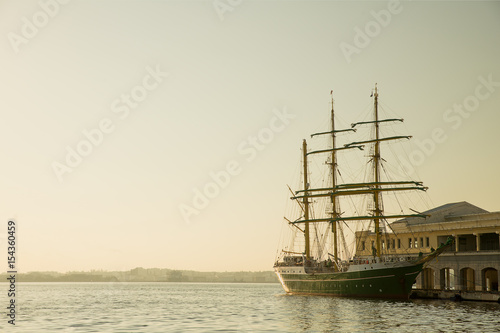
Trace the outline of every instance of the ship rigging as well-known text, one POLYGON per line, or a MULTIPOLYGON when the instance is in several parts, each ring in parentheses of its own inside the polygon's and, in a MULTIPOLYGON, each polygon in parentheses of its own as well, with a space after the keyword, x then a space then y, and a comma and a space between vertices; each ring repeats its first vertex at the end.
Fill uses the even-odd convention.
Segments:
POLYGON ((302 212, 301 217, 293 221, 286 220, 303 238, 303 252, 284 250, 275 265, 275 270, 285 290, 290 293, 325 294, 344 296, 388 297, 403 298, 407 297, 413 283, 425 264, 441 253, 449 244, 427 255, 416 259, 407 257, 401 258, 384 254, 382 236, 385 226, 391 226, 386 222, 391 219, 414 218, 423 218, 427 216, 414 211, 415 213, 386 214, 384 210, 383 197, 384 193, 395 193, 403 191, 426 191, 427 189, 421 181, 391 180, 382 180, 381 176, 382 160, 380 142, 410 139, 410 136, 381 136, 379 126, 404 121, 397 118, 379 119, 378 102, 378 90, 376 84, 373 93, 373 120, 354 123, 347 129, 336 130, 333 97, 333 93, 331 100, 331 127, 329 131, 314 133, 310 137, 323 136, 329 137, 331 148, 308 151, 306 139, 302 144, 303 189, 293 192, 291 199, 298 204, 302 212), (372 256, 356 257, 341 260, 339 253, 339 239, 346 245, 342 226, 349 221, 360 223, 367 221, 373 225, 375 235, 372 256), (367 145, 371 146, 369 157, 371 164, 371 181, 338 183, 338 173, 337 154, 352 150, 364 150, 367 145), (325 187, 310 188, 308 158, 315 154, 328 155, 329 175, 329 184, 325 187), (340 198, 348 198, 367 195, 370 199, 370 207, 365 213, 348 216, 340 212, 340 198), (338 147, 336 134, 354 132, 363 125, 370 125, 374 127, 374 137, 367 140, 355 141, 338 147), (324 250, 312 255, 312 240, 320 249, 325 247, 320 243, 327 238, 325 233, 318 237, 318 225, 326 225, 331 234, 333 253, 328 253, 328 259, 324 257, 324 250), (315 218, 311 213, 315 199, 329 199, 329 209, 328 216, 315 218), (361 281, 367 282, 367 288, 361 281))

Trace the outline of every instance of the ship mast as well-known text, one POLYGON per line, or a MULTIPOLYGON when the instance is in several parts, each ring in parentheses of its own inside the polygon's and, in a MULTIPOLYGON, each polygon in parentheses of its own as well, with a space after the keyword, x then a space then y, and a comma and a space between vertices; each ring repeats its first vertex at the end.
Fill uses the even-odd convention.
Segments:
POLYGON ((304 215, 305 225, 304 229, 305 241, 305 249, 306 261, 310 260, 310 247, 309 224, 309 208, 308 191, 307 193, 308 187, 308 182, 307 159, 307 144, 305 138, 303 141, 303 164, 304 194, 303 201, 304 211, 304 215))
MULTIPOLYGON (((331 91, 331 136, 332 140, 331 163, 332 189, 336 189, 336 170, 337 166, 336 159, 336 140, 335 129, 334 110, 333 91, 331 91)), ((333 245, 334 262, 337 263, 338 261, 338 247, 337 222, 336 218, 338 218, 337 205, 338 207, 337 200, 338 202, 337 196, 331 196, 332 212, 332 219, 331 223, 332 227, 333 245)))
MULTIPOLYGON (((363 146, 355 145, 348 147, 336 148, 336 133, 341 132, 355 132, 355 129, 351 129, 335 130, 334 109, 333 102, 333 91, 331 91, 331 131, 316 133, 312 134, 311 137, 319 135, 331 135, 332 143, 332 149, 327 149, 307 152, 307 144, 305 139, 303 142, 303 158, 304 164, 303 168, 304 178, 304 189, 296 192, 296 193, 304 193, 300 197, 302 199, 304 210, 304 220, 294 222, 291 224, 304 223, 305 247, 306 259, 310 260, 310 236, 309 227, 310 223, 323 222, 330 222, 332 227, 334 260, 336 264, 339 258, 338 255, 338 239, 337 224, 340 218, 338 211, 337 184, 336 179, 336 172, 337 168, 336 153, 337 150, 344 150, 356 148, 359 149, 363 149, 363 146), (332 178, 331 188, 321 189, 309 189, 308 185, 307 162, 307 156, 311 154, 317 154, 320 153, 331 153, 331 161, 330 165, 332 178), (328 196, 330 196, 332 208, 331 217, 327 219, 321 219, 309 220, 309 202, 308 198, 316 196, 309 193, 314 192, 319 190, 328 190, 334 192, 329 192, 328 196)), ((296 196, 291 199, 296 199, 299 197, 296 196)))
POLYGON ((378 114, 378 94, 377 87, 375 84, 374 99, 375 127, 375 143, 373 159, 374 167, 374 180, 375 184, 373 193, 374 205, 374 220, 376 239, 376 256, 379 257, 381 256, 381 244, 380 221, 380 217, 383 213, 381 206, 381 195, 379 190, 380 188, 380 146, 378 114))

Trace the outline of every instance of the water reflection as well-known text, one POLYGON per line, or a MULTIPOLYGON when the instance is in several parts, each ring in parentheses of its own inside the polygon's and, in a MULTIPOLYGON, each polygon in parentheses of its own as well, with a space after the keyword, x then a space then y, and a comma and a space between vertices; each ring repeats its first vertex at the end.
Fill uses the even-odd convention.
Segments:
POLYGON ((417 330, 423 332, 498 332, 500 325, 500 304, 496 303, 462 302, 457 302, 434 300, 418 300, 400 301, 356 299, 319 296, 280 295, 276 299, 281 309, 283 330, 289 332, 298 332, 302 331, 313 332, 411 332, 417 330))
MULTIPOLYGON (((150 333, 181 332, 213 332, 217 331, 236 332, 392 332, 497 332, 500 325, 500 304, 467 302, 455 303, 450 301, 414 300, 405 302, 395 301, 355 299, 314 296, 289 296, 284 294, 279 284, 126 283, 111 284, 107 283, 67 284, 52 283, 48 284, 20 284, 19 310, 19 332, 55 332, 69 329, 80 332, 146 332, 150 333)), ((6 331, 5 321, 0 321, 0 332, 6 331)))

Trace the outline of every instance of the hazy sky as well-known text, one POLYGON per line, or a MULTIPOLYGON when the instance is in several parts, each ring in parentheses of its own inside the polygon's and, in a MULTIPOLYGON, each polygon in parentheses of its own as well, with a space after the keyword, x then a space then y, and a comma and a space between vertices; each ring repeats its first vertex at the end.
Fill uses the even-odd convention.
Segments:
POLYGON ((17 220, 19 270, 127 270, 138 266, 201 270, 271 270, 289 194, 286 185, 294 181, 302 140, 314 132, 328 129, 330 90, 334 91, 338 117, 345 125, 363 119, 372 102, 368 95, 377 81, 382 104, 405 120, 403 129, 413 136, 407 167, 430 187, 428 194, 434 206, 464 200, 491 211, 500 211, 500 3, 495 1, 388 2, 300 1, 58 1, 54 0, 26 1, 0 1, 1 67, 0 92, 0 237, 4 249, 8 219, 17 220))

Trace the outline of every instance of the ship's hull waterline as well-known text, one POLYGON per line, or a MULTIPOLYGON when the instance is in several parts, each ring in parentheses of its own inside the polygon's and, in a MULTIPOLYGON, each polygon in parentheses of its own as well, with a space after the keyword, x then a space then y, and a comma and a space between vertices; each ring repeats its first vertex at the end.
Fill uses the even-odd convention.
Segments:
POLYGON ((289 294, 318 295, 323 295, 345 297, 379 298, 392 299, 408 299, 411 290, 416 278, 421 271, 423 265, 422 263, 403 267, 388 268, 364 271, 325 273, 286 273, 286 267, 275 267, 275 271, 285 291, 289 294))

